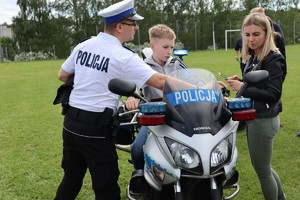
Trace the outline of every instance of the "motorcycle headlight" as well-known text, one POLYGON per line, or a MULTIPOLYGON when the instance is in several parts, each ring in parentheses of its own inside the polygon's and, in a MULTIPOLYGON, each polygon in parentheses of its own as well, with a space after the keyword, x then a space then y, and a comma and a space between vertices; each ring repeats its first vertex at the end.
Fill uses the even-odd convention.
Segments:
POLYGON ((219 165, 220 166, 229 161, 230 161, 232 152, 233 134, 232 132, 228 137, 221 141, 213 150, 211 154, 211 173, 213 173, 219 169, 219 165))
POLYGON ((169 138, 165 138, 166 143, 174 161, 176 165, 180 168, 182 168, 188 171, 190 171, 194 172, 198 174, 202 174, 203 173, 199 155, 192 149, 188 147, 169 138))

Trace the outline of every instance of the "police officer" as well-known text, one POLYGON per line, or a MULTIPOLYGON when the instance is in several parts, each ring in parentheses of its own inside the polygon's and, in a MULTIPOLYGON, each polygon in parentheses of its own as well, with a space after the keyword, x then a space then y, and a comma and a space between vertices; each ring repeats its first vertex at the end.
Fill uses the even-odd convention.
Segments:
POLYGON ((108 88, 108 82, 114 78, 120 78, 132 80, 140 88, 147 84, 156 88, 162 89, 167 76, 159 73, 152 69, 134 52, 122 46, 122 43, 132 40, 138 27, 136 22, 144 18, 136 13, 133 0, 125 0, 118 3, 114 4, 99 12, 99 15, 103 17, 105 24, 104 31, 93 37, 77 45, 71 54, 62 65, 58 75, 59 80, 66 82, 71 75, 75 74, 74 79, 74 84, 69 99, 69 105, 65 115, 63 126, 63 152, 62 167, 64 170, 64 176, 57 190, 55 199, 66 200, 76 198, 82 186, 83 179, 88 168, 91 175, 93 189, 97 200, 116 200, 120 199, 120 189, 117 182, 118 181, 119 173, 116 150, 111 127, 112 117, 116 111, 119 100, 119 96, 110 92, 108 88))

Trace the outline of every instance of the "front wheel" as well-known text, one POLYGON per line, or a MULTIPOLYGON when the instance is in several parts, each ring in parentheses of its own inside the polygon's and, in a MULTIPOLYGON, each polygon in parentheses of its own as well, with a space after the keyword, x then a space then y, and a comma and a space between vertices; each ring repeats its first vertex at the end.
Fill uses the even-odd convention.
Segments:
POLYGON ((213 200, 222 200, 223 198, 222 199, 223 194, 222 189, 219 188, 217 189, 212 190, 212 197, 211 195, 212 199, 213 200))
MULTIPOLYGON (((216 190, 211 190, 211 189, 208 184, 199 184, 200 182, 197 181, 198 185, 193 188, 186 189, 188 188, 185 188, 185 192, 184 199, 191 200, 195 200, 201 198, 199 199, 208 200, 223 200, 223 193, 222 188, 214 189, 216 190), (188 190, 191 189, 193 190, 188 190)), ((172 184, 163 187, 162 191, 156 191, 155 189, 151 188, 150 187, 149 194, 143 197, 143 200, 174 200, 175 198, 173 185, 172 184)))
POLYGON ((174 187, 171 183, 170 185, 167 185, 163 186, 162 191, 158 191, 152 188, 150 188, 149 195, 146 196, 148 197, 143 199, 145 200, 174 200, 175 196, 174 198, 174 187))
POLYGON ((206 200, 222 200, 223 198, 223 187, 220 185, 218 185, 218 188, 214 189, 211 188, 209 179, 195 179, 185 178, 181 180, 181 182, 182 190, 184 195, 184 199, 187 200, 199 200, 197 199, 206 200))

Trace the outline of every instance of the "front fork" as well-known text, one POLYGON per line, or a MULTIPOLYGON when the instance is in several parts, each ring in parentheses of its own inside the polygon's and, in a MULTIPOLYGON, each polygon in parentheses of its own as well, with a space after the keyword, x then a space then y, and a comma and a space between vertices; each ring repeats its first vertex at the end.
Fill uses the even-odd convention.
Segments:
POLYGON ((179 181, 178 179, 174 185, 175 196, 175 200, 183 200, 184 199, 183 194, 181 188, 181 186, 179 181))
POLYGON ((222 188, 219 188, 217 184, 216 179, 213 177, 211 178, 210 179, 211 192, 212 198, 210 199, 215 200, 222 200, 223 192, 222 193, 222 188))

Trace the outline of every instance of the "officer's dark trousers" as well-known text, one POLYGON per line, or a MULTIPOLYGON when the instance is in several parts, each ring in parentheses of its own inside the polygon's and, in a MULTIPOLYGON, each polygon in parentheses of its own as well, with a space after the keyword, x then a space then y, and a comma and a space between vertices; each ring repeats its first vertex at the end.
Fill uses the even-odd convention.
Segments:
POLYGON ((104 138, 95 138, 100 132, 100 136, 111 132, 110 127, 99 127, 97 123, 83 120, 79 118, 67 115, 64 122, 63 137, 63 152, 62 167, 64 170, 64 176, 57 190, 55 200, 74 200, 82 187, 83 179, 88 168, 91 175, 92 181, 92 186, 95 193, 95 200, 120 200, 120 189, 117 182, 118 181, 119 173, 117 158, 117 154, 115 148, 115 144, 113 138, 108 136, 104 138), (77 133, 83 134, 80 137, 77 133))

